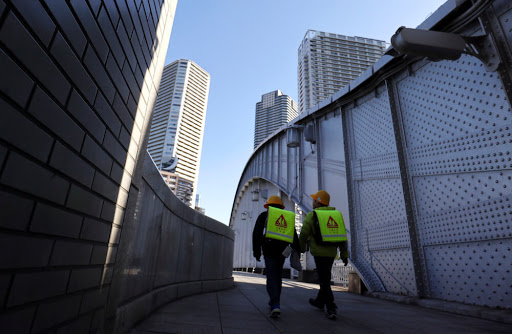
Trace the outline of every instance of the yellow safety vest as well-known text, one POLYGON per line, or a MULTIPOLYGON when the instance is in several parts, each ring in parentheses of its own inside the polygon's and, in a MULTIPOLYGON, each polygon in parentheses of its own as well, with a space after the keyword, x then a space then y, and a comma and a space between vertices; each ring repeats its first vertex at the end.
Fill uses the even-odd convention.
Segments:
POLYGON ((269 206, 268 210, 267 227, 266 225, 265 237, 273 239, 280 240, 291 243, 293 242, 295 226, 295 213, 277 208, 269 206))
POLYGON ((347 241, 346 231, 342 215, 340 211, 334 210, 315 210, 317 215, 319 224, 322 241, 327 242, 336 242, 347 241))

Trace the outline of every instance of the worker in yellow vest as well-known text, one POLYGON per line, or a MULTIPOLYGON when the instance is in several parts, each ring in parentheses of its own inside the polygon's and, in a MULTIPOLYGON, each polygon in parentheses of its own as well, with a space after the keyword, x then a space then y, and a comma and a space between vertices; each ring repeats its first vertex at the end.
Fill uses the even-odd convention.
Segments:
POLYGON ((267 277, 266 284, 267 291, 269 296, 270 316, 274 318, 279 317, 281 313, 280 304, 280 298, 282 286, 282 271, 285 260, 291 250, 294 249, 300 253, 300 246, 295 228, 295 213, 284 210, 284 204, 279 196, 270 196, 264 206, 266 210, 259 215, 256 221, 253 232, 253 254, 257 261, 260 261, 262 250, 265 262, 265 272, 267 277))
POLYGON ((340 212, 329 206, 330 200, 330 196, 325 190, 321 190, 311 196, 313 200, 313 211, 307 214, 304 219, 299 238, 301 251, 306 252, 309 246, 310 251, 314 258, 319 279, 320 288, 316 298, 310 298, 308 303, 322 310, 326 309, 326 314, 329 319, 335 320, 337 316, 337 307, 334 301, 334 297, 330 286, 332 265, 337 254, 337 249, 340 248, 340 257, 346 266, 348 262, 347 237, 342 215, 340 212))

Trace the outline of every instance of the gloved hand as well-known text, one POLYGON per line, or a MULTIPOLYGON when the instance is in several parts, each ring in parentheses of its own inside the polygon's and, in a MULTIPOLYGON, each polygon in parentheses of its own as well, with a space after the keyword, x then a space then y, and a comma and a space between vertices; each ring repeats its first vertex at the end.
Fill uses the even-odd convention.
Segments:
POLYGON ((342 260, 344 264, 344 266, 347 266, 348 264, 348 258, 344 257, 343 259, 342 257, 342 260))
POLYGON ((259 263, 261 260, 261 254, 259 254, 253 253, 253 255, 256 259, 259 263))

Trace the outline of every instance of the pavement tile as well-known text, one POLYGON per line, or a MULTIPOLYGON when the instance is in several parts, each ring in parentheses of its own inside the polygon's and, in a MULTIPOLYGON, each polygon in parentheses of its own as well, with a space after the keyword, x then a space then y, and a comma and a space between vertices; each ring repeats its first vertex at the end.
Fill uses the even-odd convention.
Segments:
POLYGON ((282 332, 278 330, 274 328, 275 329, 268 330, 270 329, 265 330, 253 329, 245 329, 235 328, 223 327, 222 332, 224 334, 263 334, 276 333, 280 333, 282 332))
POLYGON ((157 333, 188 334, 222 334, 221 326, 206 326, 197 324, 195 325, 188 325, 173 323, 153 323, 153 324, 142 327, 136 329, 131 331, 130 334, 144 334, 149 333, 153 334, 157 333))
MULTIPOLYGON (((268 297, 265 285, 265 275, 233 273, 236 288, 183 298, 166 305, 159 309, 129 333, 131 334, 186 333, 258 334, 275 333, 298 334, 354 334, 409 333, 414 334, 475 333, 512 333, 512 325, 412 305, 408 305, 382 299, 348 293, 345 288, 335 287, 334 291, 335 301, 338 306, 338 319, 334 321, 327 319, 325 313, 310 306, 307 299, 315 296, 318 290, 318 285, 288 280, 284 280, 281 301, 282 316, 278 319, 268 318, 268 297)), ((504 317, 500 312, 497 318, 504 317)))
POLYGON ((177 316, 163 315, 154 315, 149 319, 151 323, 167 323, 192 324, 198 324, 209 326, 215 326, 219 324, 219 318, 218 313, 214 314, 202 314, 204 313, 194 311, 186 314, 182 314, 177 316))

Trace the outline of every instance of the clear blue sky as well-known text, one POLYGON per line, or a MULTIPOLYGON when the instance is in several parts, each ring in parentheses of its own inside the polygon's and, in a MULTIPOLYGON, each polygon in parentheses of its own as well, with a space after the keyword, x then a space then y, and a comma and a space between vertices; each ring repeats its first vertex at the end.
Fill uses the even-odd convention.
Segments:
POLYGON ((399 26, 416 27, 442 4, 445 0, 423 0, 419 1, 403 0, 255 0, 179 0, 166 59, 166 65, 177 59, 191 59, 211 74, 211 82, 199 178, 198 192, 201 197, 201 207, 205 208, 208 216, 228 224, 236 189, 244 167, 253 151, 255 104, 261 100, 261 95, 278 89, 297 101, 297 49, 307 29, 311 29, 352 36, 360 36, 388 41, 399 26))

